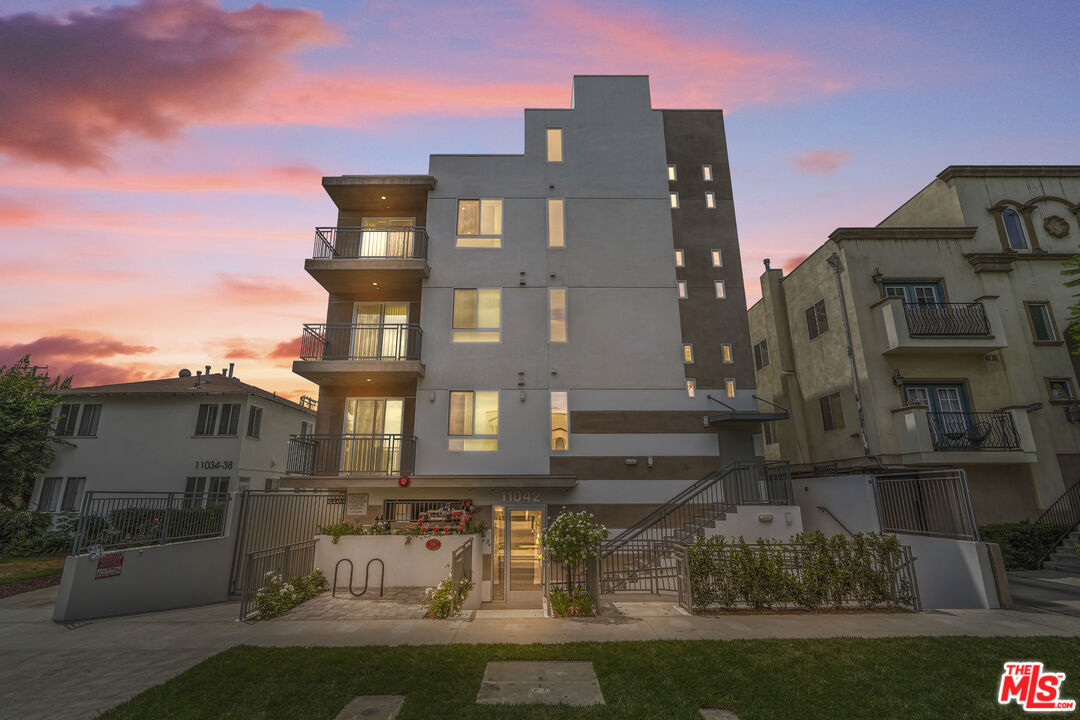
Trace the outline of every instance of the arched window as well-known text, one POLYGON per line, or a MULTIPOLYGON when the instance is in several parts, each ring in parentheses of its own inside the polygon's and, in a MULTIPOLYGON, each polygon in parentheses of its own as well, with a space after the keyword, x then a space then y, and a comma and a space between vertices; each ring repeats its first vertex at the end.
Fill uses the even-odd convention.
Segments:
POLYGON ((1022 249, 1028 249, 1029 245, 1023 227, 1023 223, 1018 212, 1010 207, 1002 211, 1002 219, 1010 248, 1019 250, 1022 249))

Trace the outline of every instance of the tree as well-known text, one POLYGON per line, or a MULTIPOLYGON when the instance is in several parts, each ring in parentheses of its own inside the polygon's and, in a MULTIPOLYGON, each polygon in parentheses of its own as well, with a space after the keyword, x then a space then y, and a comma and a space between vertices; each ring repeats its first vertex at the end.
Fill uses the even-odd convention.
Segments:
POLYGON ((38 374, 26 355, 12 366, 0 366, 0 507, 24 507, 29 501, 35 477, 47 470, 55 457, 54 444, 65 444, 54 436, 52 412, 63 400, 55 391, 70 387, 71 377, 50 379, 47 374, 38 374))
POLYGON ((567 512, 564 507, 561 513, 539 537, 543 553, 547 554, 553 561, 564 563, 568 569, 567 577, 570 589, 574 587, 575 567, 597 556, 599 544, 608 537, 609 531, 603 526, 595 523, 593 515, 587 511, 567 512))
MULTIPOLYGON (((1080 291, 1073 294, 1076 301, 1069 309, 1068 325, 1066 329, 1066 333, 1072 341, 1070 344, 1074 353, 1080 354, 1080 291)), ((1067 288, 1080 288, 1080 253, 1063 262, 1062 275, 1073 278, 1063 282, 1067 288)))

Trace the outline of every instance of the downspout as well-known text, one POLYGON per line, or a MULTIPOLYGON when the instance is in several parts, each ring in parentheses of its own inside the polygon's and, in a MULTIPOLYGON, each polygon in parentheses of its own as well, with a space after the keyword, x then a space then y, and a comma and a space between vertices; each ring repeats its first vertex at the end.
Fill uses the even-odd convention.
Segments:
POLYGON ((833 253, 826 260, 833 270, 840 307, 850 372, 851 381, 857 413, 859 435, 865 457, 874 459, 878 467, 882 466, 880 459, 870 453, 865 426, 864 414, 859 387, 851 333, 848 321, 845 297, 842 287, 840 275, 841 262, 837 254, 833 253))

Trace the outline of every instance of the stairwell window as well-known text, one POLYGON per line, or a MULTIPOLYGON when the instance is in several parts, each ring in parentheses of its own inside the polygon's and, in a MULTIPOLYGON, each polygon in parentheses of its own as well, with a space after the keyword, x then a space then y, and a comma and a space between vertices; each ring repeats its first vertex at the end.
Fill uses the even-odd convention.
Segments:
POLYGON ((546 132, 547 148, 547 162, 563 162, 562 133, 562 128, 547 128, 546 132))
POLYGON ((824 432, 845 427, 840 393, 834 393, 829 395, 819 398, 819 403, 822 419, 824 432))
POLYGON ((711 209, 715 209, 715 194, 712 192, 707 192, 705 195, 705 200, 706 208, 711 209))
POLYGON ((703 181, 707 182, 711 182, 713 180, 712 167, 710 164, 703 164, 702 167, 702 173, 703 181))
POLYGON ((721 346, 721 359, 723 364, 733 364, 733 346, 728 343, 723 343, 721 346))
POLYGON ((687 393, 689 398, 694 398, 696 395, 696 380, 688 377, 685 381, 687 393))
POLYGON ((736 395, 736 386, 734 378, 726 378, 724 381, 725 391, 728 398, 734 398, 736 395))
POLYGON ((493 451, 498 450, 498 391, 451 391, 449 397, 449 420, 448 424, 449 450, 454 452, 493 451))
POLYGON ((561 248, 565 247, 564 209, 564 199, 547 199, 547 206, 548 228, 548 248, 561 248))
POLYGON ((692 344, 683 344, 683 360, 684 364, 690 364, 694 363, 693 347, 692 344))
POLYGON ((679 299, 684 300, 688 298, 687 290, 687 286, 686 281, 680 280, 677 283, 678 295, 679 299))
POLYGON ((259 439, 261 430, 261 421, 263 412, 262 408, 255 406, 251 406, 249 410, 246 436, 255 439, 259 439))
POLYGON ((502 199, 497 199, 458 200, 457 235, 457 248, 500 248, 502 231, 502 199))
POLYGON ((723 265, 721 249, 711 249, 711 259, 713 267, 722 267, 723 265))
POLYGON ((452 341, 456 343, 494 343, 500 341, 501 314, 501 289, 454 289, 453 294, 452 327, 452 341))
POLYGON ((813 305, 805 310, 805 314, 809 338, 811 341, 828 331, 829 327, 824 299, 821 299, 813 305))
POLYGON ((754 353, 755 367, 757 370, 761 370, 769 365, 769 357, 767 340, 763 339, 754 346, 754 353))
POLYGON ((567 321, 567 290, 563 288, 549 288, 549 340, 553 343, 566 343, 568 338, 567 321))
POLYGON ((716 299, 726 299, 726 290, 724 281, 716 280, 714 283, 714 287, 716 299))
POLYGON ((685 267, 685 260, 684 251, 681 249, 676 249, 674 252, 675 267, 680 268, 685 267))
POLYGON ((569 432, 568 391, 550 391, 551 428, 551 450, 562 451, 568 450, 569 432))
POLYGON ((668 181, 677 181, 677 174, 676 165, 672 164, 668 164, 667 169, 668 181))
POLYGON ((672 209, 676 209, 679 208, 679 197, 678 192, 670 192, 669 194, 670 204, 672 209))

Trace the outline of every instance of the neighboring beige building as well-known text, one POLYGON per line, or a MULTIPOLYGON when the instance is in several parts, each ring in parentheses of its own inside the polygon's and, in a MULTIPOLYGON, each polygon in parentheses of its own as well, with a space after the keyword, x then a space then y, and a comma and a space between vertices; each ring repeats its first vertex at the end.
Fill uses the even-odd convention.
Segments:
POLYGON ((1077 403, 1077 356, 1071 355, 1065 332, 1073 291, 1063 286, 1062 262, 1076 252, 1080 234, 1080 166, 949 166, 934 181, 874 228, 841 228, 787 276, 768 266, 761 278, 762 298, 749 311, 759 396, 790 410, 791 418, 765 425, 766 455, 806 466, 832 464, 844 468, 962 468, 966 470, 979 523, 1033 519, 1080 477, 1080 407, 1077 403))

